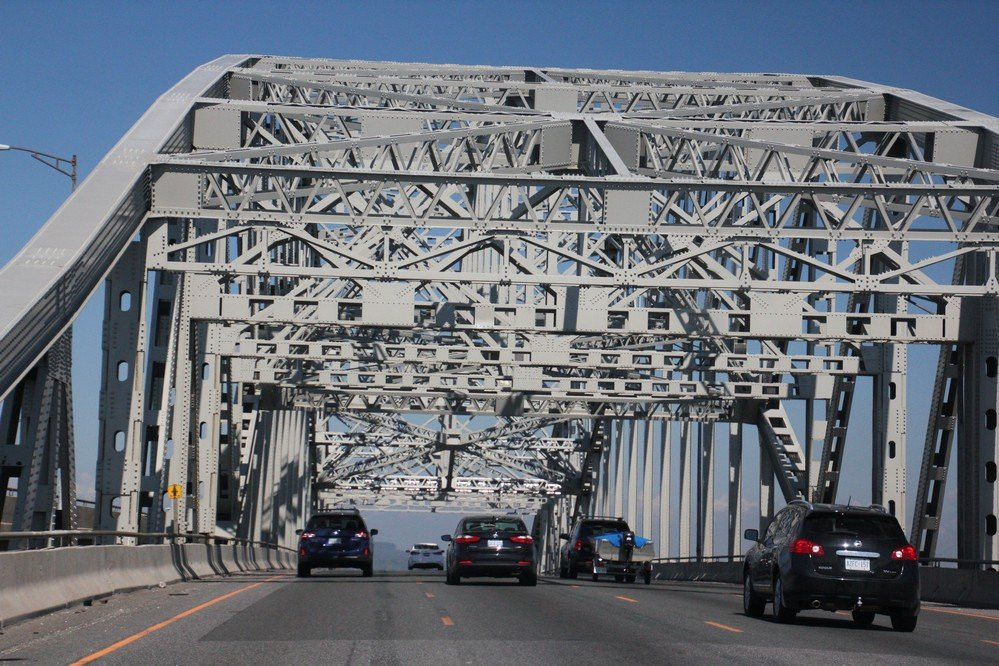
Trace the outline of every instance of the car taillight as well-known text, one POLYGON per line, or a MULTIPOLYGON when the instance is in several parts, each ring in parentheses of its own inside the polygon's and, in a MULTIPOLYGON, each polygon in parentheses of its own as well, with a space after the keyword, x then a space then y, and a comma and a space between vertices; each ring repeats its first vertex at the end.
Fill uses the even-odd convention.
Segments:
POLYGON ((516 535, 509 538, 512 542, 520 544, 533 544, 534 542, 533 538, 528 535, 516 535))
POLYGON ((460 560, 459 563, 459 565, 471 565, 474 563, 470 560, 460 560))
POLYGON ((300 537, 302 540, 309 539, 315 537, 315 533, 309 532, 303 532, 300 537))
POLYGON ((302 556, 306 556, 306 551, 304 547, 299 549, 299 555, 302 556))
POLYGON ((533 564, 531 561, 521 560, 523 561, 518 561, 518 566, 529 566, 533 564))
POLYGON ((577 551, 581 551, 582 547, 582 541, 581 539, 577 539, 574 545, 574 550, 577 551))
POLYGON ((366 556, 370 555, 370 552, 368 548, 365 548, 363 551, 363 555, 366 556))
POLYGON ((358 538, 367 538, 367 536, 368 536, 366 531, 359 531, 354 535, 358 538))
POLYGON ((822 546, 807 539, 799 538, 794 541, 790 548, 790 553, 795 554, 820 555, 820 556, 825 554, 824 548, 822 546))
POLYGON ((909 543, 901 548, 893 550, 891 553, 891 559, 898 561, 917 561, 917 552, 914 546, 909 543))
POLYGON ((472 543, 480 541, 480 537, 473 535, 461 535, 454 538, 454 542, 459 544, 472 543))

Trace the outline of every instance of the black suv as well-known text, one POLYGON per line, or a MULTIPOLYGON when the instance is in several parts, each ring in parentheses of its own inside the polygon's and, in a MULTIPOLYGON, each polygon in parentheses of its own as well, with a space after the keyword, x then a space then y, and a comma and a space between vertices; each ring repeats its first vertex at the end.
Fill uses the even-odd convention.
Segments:
POLYGON ((878 506, 866 508, 838 505, 814 504, 799 500, 790 503, 776 515, 761 540, 756 529, 745 530, 745 539, 757 542, 746 555, 743 576, 745 614, 761 617, 767 602, 772 600, 774 617, 781 622, 791 622, 801 609, 852 610, 854 621, 861 626, 871 626, 876 613, 888 614, 896 631, 914 631, 920 606, 918 562, 915 548, 908 543, 897 520, 878 506))
POLYGON ((537 578, 534 540, 527 530, 523 521, 517 516, 478 515, 465 517, 459 522, 453 535, 442 535, 442 540, 449 543, 446 556, 446 585, 459 585, 462 577, 517 577, 521 585, 532 586, 537 585, 537 578))
MULTIPOLYGON (((580 572, 592 573, 594 581, 599 579, 594 567, 593 537, 608 533, 631 532, 628 524, 622 517, 592 517, 578 520, 569 533, 560 534, 560 538, 567 542, 560 548, 559 577, 576 579, 580 572)), ((615 581, 620 582, 635 582, 638 572, 636 567, 636 571, 631 571, 621 574, 615 574, 615 581)), ((640 567, 648 585, 651 580, 651 570, 647 567, 640 567)))
POLYGON ((298 577, 310 577, 312 568, 360 568, 364 577, 373 576, 373 546, 370 538, 379 533, 377 529, 368 530, 359 512, 355 509, 334 511, 315 514, 309 520, 305 529, 295 531, 300 537, 298 549, 298 577))

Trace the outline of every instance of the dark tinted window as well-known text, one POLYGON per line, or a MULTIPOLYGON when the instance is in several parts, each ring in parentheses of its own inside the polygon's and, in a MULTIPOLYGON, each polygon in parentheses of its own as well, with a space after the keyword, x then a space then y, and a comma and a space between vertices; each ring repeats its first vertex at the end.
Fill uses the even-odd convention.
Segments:
POLYGON ((467 532, 526 532, 526 528, 524 524, 521 520, 514 518, 475 518, 465 520, 462 531, 467 532))
POLYGON ((804 529, 808 533, 818 534, 839 535, 849 537, 889 538, 905 538, 896 520, 892 516, 830 513, 814 513, 805 518, 804 529))
POLYGON ((308 530, 323 529, 338 530, 359 531, 364 529, 363 521, 356 515, 321 515, 312 517, 307 526, 308 530))
POLYGON ((601 522, 583 523, 580 528, 579 538, 584 539, 594 535, 608 533, 629 531, 627 523, 620 521, 599 521, 601 522))

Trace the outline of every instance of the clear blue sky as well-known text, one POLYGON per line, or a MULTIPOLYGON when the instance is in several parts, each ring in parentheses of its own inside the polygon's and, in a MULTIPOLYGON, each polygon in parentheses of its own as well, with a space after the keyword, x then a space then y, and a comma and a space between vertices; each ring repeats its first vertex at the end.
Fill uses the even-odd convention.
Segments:
MULTIPOLYGON (((999 1, 895 2, 519 2, 292 2, 53 2, 4 0, 0 14, 0 143, 30 146, 60 154, 78 153, 84 176, 157 97, 196 66, 227 52, 473 64, 506 64, 693 71, 753 71, 836 74, 919 90, 990 114, 999 114, 999 67, 995 37, 999 21, 999 1)), ((22 155, 0 152, 0 262, 5 263, 36 232, 69 191, 66 179, 22 155)), ((101 305, 98 297, 81 316, 76 327, 76 396, 81 485, 93 482, 99 378, 101 305)), ((910 460, 922 447, 923 416, 917 408, 910 432, 910 460)), ((447 531, 452 518, 430 520, 429 535, 447 531)), ((416 529, 391 539, 400 543, 425 539, 416 529)), ((917 352, 909 362, 932 363, 933 355, 917 352)), ((854 423, 861 436, 869 429, 863 421, 854 423)), ((927 398, 913 396, 917 406, 927 398)))

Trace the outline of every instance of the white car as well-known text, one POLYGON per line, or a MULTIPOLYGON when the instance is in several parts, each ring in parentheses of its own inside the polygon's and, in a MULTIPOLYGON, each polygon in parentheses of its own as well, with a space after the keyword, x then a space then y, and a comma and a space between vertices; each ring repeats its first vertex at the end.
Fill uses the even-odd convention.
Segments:
POLYGON ((444 551, 437 543, 416 543, 409 552, 408 569, 411 570, 415 568, 436 568, 443 571, 445 567, 444 562, 444 551))

